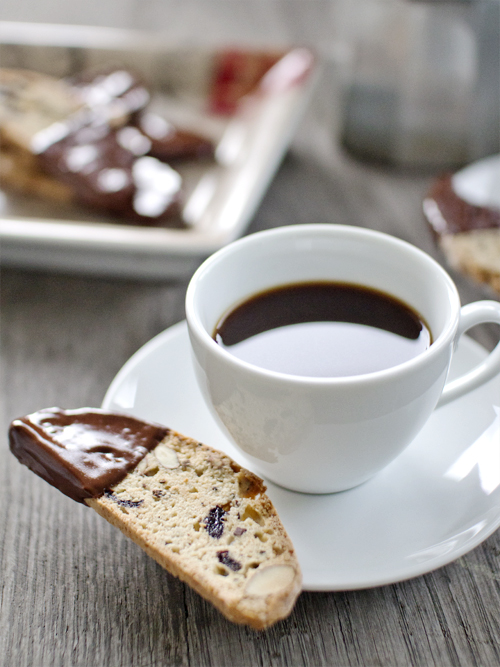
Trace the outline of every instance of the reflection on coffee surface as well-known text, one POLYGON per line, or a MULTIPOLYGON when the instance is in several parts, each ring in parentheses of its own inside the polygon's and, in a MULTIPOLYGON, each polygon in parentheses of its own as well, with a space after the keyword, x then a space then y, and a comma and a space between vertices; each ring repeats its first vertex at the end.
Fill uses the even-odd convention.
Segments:
POLYGON ((242 303, 221 318, 213 335, 217 343, 236 357, 259 367, 287 374, 312 377, 336 377, 360 375, 393 367, 411 359, 427 349, 432 342, 431 332, 423 320, 413 309, 390 295, 363 286, 331 282, 310 282, 281 286, 255 295, 242 303))

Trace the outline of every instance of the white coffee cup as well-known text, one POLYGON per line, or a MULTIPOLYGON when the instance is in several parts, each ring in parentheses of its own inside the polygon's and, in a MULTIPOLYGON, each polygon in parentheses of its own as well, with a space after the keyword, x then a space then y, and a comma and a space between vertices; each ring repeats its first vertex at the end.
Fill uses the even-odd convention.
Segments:
POLYGON ((446 384, 453 351, 461 334, 483 321, 500 323, 500 302, 482 301, 461 307, 458 292, 450 276, 432 258, 414 246, 383 233, 350 226, 315 224, 283 227, 250 235, 226 246, 207 259, 193 275, 186 295, 186 312, 196 377, 207 405, 256 473, 291 490, 313 493, 337 492, 357 486, 382 469, 410 444, 435 409, 480 386, 500 372, 500 344, 473 370, 446 384), (346 377, 304 377, 275 372, 242 361, 216 343, 212 336, 219 320, 231 308, 258 293, 279 286, 310 281, 333 281, 370 287, 398 298, 419 313, 429 326, 434 340, 428 348, 408 361, 382 371, 346 377))

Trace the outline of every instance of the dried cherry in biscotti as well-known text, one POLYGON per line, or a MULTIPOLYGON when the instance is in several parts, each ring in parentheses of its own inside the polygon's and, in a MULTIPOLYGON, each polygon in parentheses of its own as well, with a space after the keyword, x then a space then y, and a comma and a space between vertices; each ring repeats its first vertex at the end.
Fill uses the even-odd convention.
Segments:
POLYGON ((204 522, 205 527, 210 536, 216 539, 220 539, 223 533, 224 529, 224 525, 223 523, 226 512, 222 507, 217 505, 210 510, 204 522))

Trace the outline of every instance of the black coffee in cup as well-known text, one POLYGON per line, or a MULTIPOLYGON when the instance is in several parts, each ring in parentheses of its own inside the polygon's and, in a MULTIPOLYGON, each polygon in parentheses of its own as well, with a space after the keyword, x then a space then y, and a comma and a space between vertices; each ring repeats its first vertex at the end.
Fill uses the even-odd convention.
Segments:
POLYGON ((364 286, 332 282, 308 282, 281 286, 259 293, 244 301, 222 317, 217 326, 213 336, 216 342, 233 355, 256 366, 286 374, 311 377, 335 377, 352 376, 380 371, 408 361, 428 348, 432 341, 431 333, 423 318, 410 307, 392 296, 364 286))

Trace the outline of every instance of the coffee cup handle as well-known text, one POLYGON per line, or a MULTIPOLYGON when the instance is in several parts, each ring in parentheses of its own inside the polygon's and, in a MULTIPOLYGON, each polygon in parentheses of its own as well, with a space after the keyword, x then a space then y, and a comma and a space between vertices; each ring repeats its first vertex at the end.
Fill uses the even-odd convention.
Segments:
MULTIPOLYGON (((500 341, 486 358, 474 368, 460 377, 447 383, 438 402, 437 407, 440 407, 460 397, 487 382, 500 372, 500 341)), ((500 303, 492 300, 475 302, 462 307, 455 342, 455 347, 461 335, 474 326, 484 323, 495 323, 500 324, 500 303)))

